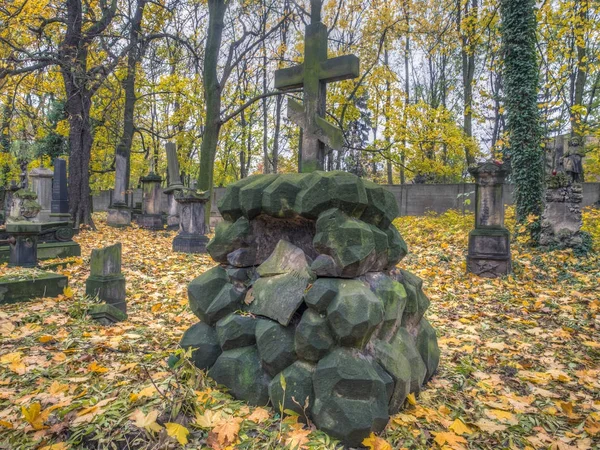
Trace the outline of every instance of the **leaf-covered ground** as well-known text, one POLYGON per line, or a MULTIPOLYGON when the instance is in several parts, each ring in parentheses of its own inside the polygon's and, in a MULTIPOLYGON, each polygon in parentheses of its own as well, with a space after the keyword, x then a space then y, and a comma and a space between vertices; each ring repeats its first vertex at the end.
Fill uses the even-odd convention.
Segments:
MULTIPOLYGON (((106 227, 101 214, 96 217, 99 232, 82 231, 76 238, 82 247, 82 257, 54 268, 70 277, 70 287, 61 298, 0 307, 0 449, 116 448, 121 449, 229 448, 250 449, 294 448, 329 449, 341 447, 322 433, 303 426, 293 418, 283 419, 272 408, 250 408, 218 390, 213 382, 185 362, 171 371, 165 363, 185 329, 195 321, 187 306, 186 284, 214 264, 209 257, 171 253, 172 232, 148 232, 140 229, 117 230, 106 227), (85 316, 92 301, 84 296, 91 249, 118 242, 123 242, 123 270, 127 280, 129 321, 112 327, 100 327, 85 316)), ((481 279, 465 274, 465 251, 473 217, 451 212, 438 216, 399 219, 397 223, 412 252, 401 264, 421 277, 432 303, 428 316, 438 333, 442 356, 439 372, 417 399, 409 398, 405 410, 393 418, 381 438, 372 437, 365 444, 374 449, 482 448, 577 449, 600 448, 600 258, 597 253, 580 260, 569 251, 543 253, 520 242, 513 242, 514 275, 500 280, 481 279)), ((594 236, 595 251, 600 251, 600 211, 585 212, 586 229, 594 236)), ((0 273, 8 273, 7 266, 0 266, 0 273)))

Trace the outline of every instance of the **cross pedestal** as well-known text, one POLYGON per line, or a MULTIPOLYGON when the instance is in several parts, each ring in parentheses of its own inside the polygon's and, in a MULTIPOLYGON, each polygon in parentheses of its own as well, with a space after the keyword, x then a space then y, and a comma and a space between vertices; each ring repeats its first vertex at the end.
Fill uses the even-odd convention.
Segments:
POLYGON ((326 111, 326 87, 328 83, 359 77, 359 59, 354 55, 346 55, 329 59, 327 55, 327 28, 320 20, 320 4, 318 14, 313 11, 311 24, 306 27, 305 36, 305 59, 303 64, 275 71, 275 88, 285 91, 302 87, 304 94, 303 104, 292 99, 288 99, 288 118, 302 128, 302 148, 299 172, 310 172, 323 169, 326 145, 333 149, 341 150, 344 143, 344 137, 341 129, 330 123, 325 119, 326 111))

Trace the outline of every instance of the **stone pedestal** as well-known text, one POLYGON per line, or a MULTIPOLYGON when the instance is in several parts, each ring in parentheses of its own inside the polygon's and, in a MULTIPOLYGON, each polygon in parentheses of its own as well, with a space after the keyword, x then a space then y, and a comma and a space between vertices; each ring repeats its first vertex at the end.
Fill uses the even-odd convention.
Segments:
POLYGON ((175 195, 173 192, 167 194, 168 204, 167 229, 171 230, 175 230, 179 228, 180 222, 181 208, 181 204, 177 202, 175 195))
POLYGON ((52 196, 53 170, 42 168, 35 168, 29 172, 30 185, 30 189, 37 194, 37 201, 40 205, 41 209, 35 220, 37 222, 48 222, 50 219, 52 196))
POLYGON ((137 219, 138 223, 141 227, 153 230, 163 229, 162 215, 160 210, 161 198, 160 200, 162 178, 152 172, 149 175, 141 179, 143 192, 142 213, 137 219))
POLYGON ((41 224, 24 221, 19 222, 11 222, 7 224, 6 229, 7 233, 13 239, 10 243, 10 251, 8 267, 26 267, 31 268, 37 266, 37 249, 38 241, 41 230, 41 224))
POLYGON ((581 203, 583 199, 581 184, 570 184, 560 187, 548 187, 545 196, 545 206, 541 222, 540 245, 547 247, 552 247, 561 249, 566 248, 577 248, 583 244, 583 235, 581 231, 583 224, 581 208, 581 203))
POLYGON ((128 205, 124 204, 121 205, 113 203, 108 211, 107 220, 107 224, 112 227, 121 228, 126 227, 131 225, 132 217, 132 212, 128 205))
POLYGON ((180 205, 181 209, 179 224, 179 232, 173 241, 173 251, 187 253, 206 253, 206 246, 209 240, 206 236, 207 228, 205 222, 205 206, 208 200, 208 195, 197 195, 193 193, 190 193, 176 197, 176 201, 180 205))
POLYGON ((504 224, 503 186, 509 171, 507 167, 499 163, 493 162, 487 162, 470 168, 469 171, 476 180, 476 197, 475 228, 469 235, 469 241, 467 261, 467 271, 483 277, 497 277, 509 274, 511 270, 510 235, 504 224))
POLYGON ((121 244, 119 243, 102 249, 93 249, 91 257, 91 271, 90 276, 86 282, 86 294, 91 297, 96 297, 100 300, 116 308, 126 314, 126 302, 125 279, 121 272, 121 244))

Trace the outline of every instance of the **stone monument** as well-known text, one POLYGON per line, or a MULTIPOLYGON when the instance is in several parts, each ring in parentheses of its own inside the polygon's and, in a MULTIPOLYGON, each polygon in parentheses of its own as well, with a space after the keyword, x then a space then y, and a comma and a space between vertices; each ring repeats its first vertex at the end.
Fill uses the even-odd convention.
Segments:
POLYGON ((168 164, 169 186, 162 192, 167 195, 168 201, 168 205, 167 228, 172 230, 179 228, 179 225, 181 209, 180 203, 176 202, 176 194, 182 191, 184 188, 181 178, 176 146, 174 143, 169 142, 166 145, 167 160, 168 164))
POLYGON ((152 171, 146 176, 141 178, 143 194, 142 209, 142 214, 139 215, 137 219, 138 223, 141 227, 153 230, 158 230, 163 229, 163 221, 160 207, 161 205, 161 186, 162 178, 152 171))
POLYGON ((51 214, 51 219, 54 221, 69 221, 70 219, 68 195, 67 176, 67 170, 66 161, 57 157, 54 161, 54 171, 52 187, 51 214))
POLYGON ((41 207, 40 213, 36 217, 36 222, 49 222, 50 219, 52 196, 53 171, 45 168, 35 168, 30 171, 29 175, 31 190, 37 194, 37 200, 41 207))
POLYGON ((175 199, 181 208, 179 224, 179 231, 173 242, 173 251, 187 253, 206 253, 206 246, 209 240, 206 236, 208 228, 205 222, 205 215, 206 205, 209 199, 209 192, 204 192, 198 193, 190 189, 186 189, 176 196, 175 199))
POLYGON ((101 249, 93 249, 91 256, 91 270, 90 275, 86 282, 86 294, 91 297, 96 297, 104 303, 96 306, 90 310, 90 315, 104 324, 108 324, 124 320, 127 318, 125 279, 121 272, 121 256, 122 246, 118 243, 101 249))
POLYGON ((580 183, 584 181, 583 176, 584 176, 583 169, 583 158, 585 155, 584 149, 581 143, 580 138, 576 136, 572 136, 568 143, 567 149, 562 158, 562 168, 569 178, 571 184, 576 183, 580 183))
POLYGON ((417 393, 436 371, 439 359, 436 333, 424 316, 430 302, 423 293, 421 279, 395 266, 407 253, 406 245, 392 222, 399 212, 394 195, 382 187, 349 173, 317 171, 310 174, 256 175, 229 186, 218 206, 225 220, 217 226, 214 237, 207 247, 210 254, 220 264, 196 278, 188 287, 189 306, 200 320, 184 334, 180 346, 191 349, 193 362, 221 384, 227 386, 235 397, 259 405, 271 403, 276 410, 292 410, 350 446, 357 446, 372 432, 382 431, 391 415, 398 412, 409 393, 417 393))
POLYGON ((132 212, 128 202, 129 192, 129 175, 130 177, 129 158, 122 151, 120 144, 117 148, 115 159, 115 184, 107 217, 107 225, 118 228, 130 226, 132 219, 132 212))
POLYGON ((467 271, 483 277, 497 277, 509 274, 511 270, 510 233, 504 226, 504 214, 503 187, 509 171, 508 167, 500 163, 490 161, 469 168, 469 171, 476 181, 475 229, 470 232, 467 261, 467 271))
POLYGON ((302 128, 302 140, 300 164, 300 172, 310 172, 323 169, 326 145, 333 149, 339 150, 343 147, 344 139, 342 131, 337 127, 325 120, 326 96, 326 87, 327 83, 359 77, 359 59, 353 55, 347 55, 328 59, 327 39, 328 35, 327 28, 321 21, 322 0, 311 0, 311 22, 305 29, 305 54, 304 63, 300 65, 275 71, 275 88, 285 91, 302 87, 304 92, 303 105, 292 99, 288 100, 288 118, 302 128))
POLYGON ((557 173, 548 177, 545 195, 545 204, 541 222, 540 245, 552 249, 572 248, 576 250, 580 249, 585 252, 584 246, 590 239, 588 234, 581 231, 583 224, 581 205, 583 198, 583 191, 581 183, 572 181, 577 178, 576 173, 557 173))

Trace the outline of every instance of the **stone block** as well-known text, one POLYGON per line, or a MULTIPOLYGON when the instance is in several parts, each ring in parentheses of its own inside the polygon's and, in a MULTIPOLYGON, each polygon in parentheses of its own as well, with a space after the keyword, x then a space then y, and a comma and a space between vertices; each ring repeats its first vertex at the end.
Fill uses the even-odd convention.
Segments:
POLYGON ((394 219, 400 215, 397 202, 392 192, 387 189, 368 180, 362 180, 366 191, 368 202, 367 206, 361 216, 361 219, 369 223, 377 226, 384 230, 390 226, 394 219))
POLYGON ((253 314, 266 317, 277 321, 282 325, 287 326, 295 313, 302 304, 304 293, 309 283, 310 279, 302 274, 290 273, 270 277, 260 278, 253 285, 252 292, 254 299, 248 308, 248 311, 253 314))
POLYGON ((392 378, 394 382, 393 389, 389 406, 389 413, 392 415, 397 413, 403 405, 406 398, 411 391, 411 382, 412 376, 410 363, 404 354, 401 347, 394 346, 387 342, 376 339, 373 342, 373 352, 376 360, 381 366, 392 378))
POLYGON ((295 331, 295 350, 298 357, 307 361, 317 362, 331 350, 335 344, 334 339, 328 327, 326 319, 314 311, 310 310, 305 311, 295 331))
POLYGON ((435 373, 439 364, 440 356, 440 350, 438 345, 436 332, 427 319, 423 318, 420 323, 416 340, 417 349, 426 367, 426 376, 424 382, 428 382, 435 373))
POLYGON ((255 335, 255 331, 257 320, 250 316, 243 316, 238 314, 232 313, 220 320, 216 324, 216 331, 219 343, 223 351, 255 344, 256 340, 255 335))
POLYGON ((242 187, 239 191, 239 200, 242 212, 245 217, 249 219, 252 219, 262 213, 262 206, 263 194, 266 188, 278 178, 279 174, 269 174, 257 177, 251 182, 242 187))
POLYGON ((188 329, 181 338, 179 345, 186 350, 192 349, 192 353, 191 360, 195 366, 202 370, 206 370, 211 367, 222 352, 219 343, 215 329, 203 322, 199 322, 188 329))
POLYGON ((315 365, 304 361, 297 361, 288 367, 272 379, 269 386, 269 396, 274 409, 281 413, 286 410, 294 411, 303 419, 311 415, 310 411, 314 401, 313 383, 312 379, 315 371, 315 365))
POLYGON ((309 262, 304 252, 299 248, 284 240, 280 240, 276 246, 273 252, 266 261, 261 264, 257 269, 257 273, 262 277, 266 277, 290 273, 294 273, 299 274, 303 277, 312 277, 309 262))
POLYGON ((260 319, 256 325, 256 342, 258 350, 263 366, 270 376, 274 376, 293 363, 297 358, 294 345, 294 330, 290 327, 284 327, 278 323, 270 320, 260 319))
POLYGON ((228 254, 241 247, 245 246, 246 241, 249 239, 250 229, 249 221, 245 217, 241 217, 234 222, 222 222, 217 225, 214 236, 207 245, 207 250, 213 259, 218 262, 227 263, 227 258, 228 254))
POLYGON ((293 217, 296 213, 294 207, 297 195, 306 185, 308 174, 298 173, 300 174, 287 174, 279 177, 274 181, 264 190, 262 200, 262 209, 263 213, 274 217, 283 218, 293 217))
POLYGON ((127 320, 127 314, 120 309, 110 304, 106 303, 92 306, 89 310, 88 313, 92 319, 98 322, 102 325, 107 326, 123 321, 127 320))
POLYGON ((267 373, 263 370, 256 346, 248 346, 223 352, 218 358, 208 373, 216 382, 227 387, 236 398, 246 401, 252 405, 256 405, 265 406, 269 401, 268 387, 271 380, 267 373))
POLYGON ((313 309, 321 314, 326 314, 327 309, 338 293, 340 284, 345 282, 341 279, 331 278, 318 278, 306 293, 304 299, 308 307, 313 309))

